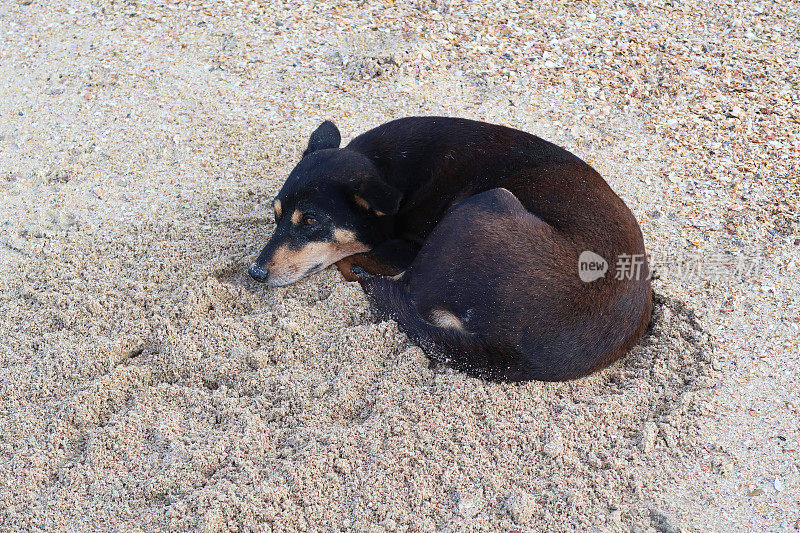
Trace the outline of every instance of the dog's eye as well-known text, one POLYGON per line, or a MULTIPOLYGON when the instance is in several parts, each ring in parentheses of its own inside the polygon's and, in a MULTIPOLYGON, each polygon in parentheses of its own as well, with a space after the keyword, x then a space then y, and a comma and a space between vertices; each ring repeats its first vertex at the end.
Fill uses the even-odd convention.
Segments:
POLYGON ((317 219, 313 217, 308 216, 304 218, 304 221, 305 225, 309 226, 313 226, 317 224, 317 219))

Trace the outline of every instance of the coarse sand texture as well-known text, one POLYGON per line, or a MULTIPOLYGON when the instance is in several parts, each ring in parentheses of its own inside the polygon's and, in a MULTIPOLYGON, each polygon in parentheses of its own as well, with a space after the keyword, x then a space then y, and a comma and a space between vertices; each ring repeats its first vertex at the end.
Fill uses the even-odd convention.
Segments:
POLYGON ((121 1, 6 0, 0 4, 0 527, 9 531, 434 531, 794 531, 800 528, 800 220, 800 62, 800 8, 793 2, 411 2, 121 1), (244 272, 272 232, 271 202, 320 121, 332 118, 347 140, 394 117, 435 114, 467 117, 521 128, 565 147, 591 163, 635 212, 656 272, 654 322, 639 346, 611 368, 575 382, 508 385, 477 380, 432 364, 395 326, 375 319, 360 288, 331 268, 291 286, 271 289, 252 282, 244 272))

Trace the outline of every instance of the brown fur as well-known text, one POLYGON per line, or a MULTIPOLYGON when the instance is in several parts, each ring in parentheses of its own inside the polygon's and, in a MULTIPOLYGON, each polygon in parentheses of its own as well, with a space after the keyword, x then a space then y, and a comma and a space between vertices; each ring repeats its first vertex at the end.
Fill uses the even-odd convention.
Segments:
POLYGON ((360 196, 356 194, 355 196, 354 194, 354 199, 355 203, 361 207, 366 210, 370 210, 370 206, 369 203, 360 196))

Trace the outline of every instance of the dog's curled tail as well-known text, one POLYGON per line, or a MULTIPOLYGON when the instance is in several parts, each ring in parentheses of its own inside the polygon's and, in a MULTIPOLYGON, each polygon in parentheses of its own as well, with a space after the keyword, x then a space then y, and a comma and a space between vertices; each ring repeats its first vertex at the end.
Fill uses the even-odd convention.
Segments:
POLYGON ((519 359, 516 346, 500 346, 490 345, 481 335, 453 328, 437 326, 424 318, 414 304, 408 289, 403 282, 381 276, 373 276, 361 283, 370 300, 373 307, 382 318, 390 318, 396 320, 403 331, 423 348, 433 360, 443 363, 474 376, 497 381, 526 381, 531 379, 550 380, 543 370, 528 366, 521 368, 518 363, 519 359))

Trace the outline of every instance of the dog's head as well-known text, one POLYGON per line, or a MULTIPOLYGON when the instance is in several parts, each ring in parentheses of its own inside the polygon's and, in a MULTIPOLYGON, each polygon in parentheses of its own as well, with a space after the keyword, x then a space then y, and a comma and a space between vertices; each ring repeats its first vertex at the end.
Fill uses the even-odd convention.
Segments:
POLYGON ((373 162, 363 154, 346 148, 339 150, 340 134, 334 123, 326 121, 313 132, 302 159, 292 171, 273 203, 276 227, 274 233, 248 272, 256 280, 274 286, 290 284, 309 274, 319 271, 347 256, 367 251, 389 237, 393 216, 398 210, 402 193, 384 182, 373 162))

